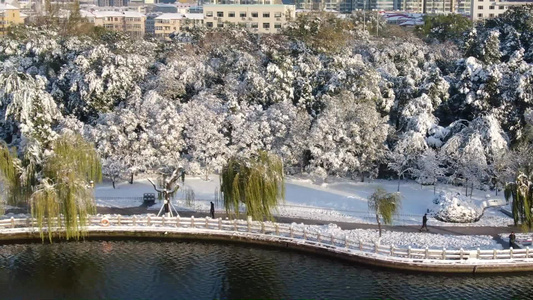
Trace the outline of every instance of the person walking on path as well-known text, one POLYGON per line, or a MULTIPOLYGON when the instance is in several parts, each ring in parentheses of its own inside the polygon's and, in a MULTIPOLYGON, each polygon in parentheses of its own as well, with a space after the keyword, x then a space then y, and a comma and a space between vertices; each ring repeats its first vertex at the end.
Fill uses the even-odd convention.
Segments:
POLYGON ((426 231, 430 232, 429 231, 429 230, 427 226, 427 214, 424 214, 423 218, 423 222, 422 226, 419 231, 421 232, 423 228, 424 229, 425 227, 426 231))
POLYGON ((515 236, 514 232, 511 232, 510 236, 509 234, 509 244, 510 244, 509 246, 510 248, 514 246, 513 245, 516 240, 516 234, 515 236))
POLYGON ((210 214, 212 219, 215 219, 215 212, 214 203, 212 202, 210 202, 210 214))

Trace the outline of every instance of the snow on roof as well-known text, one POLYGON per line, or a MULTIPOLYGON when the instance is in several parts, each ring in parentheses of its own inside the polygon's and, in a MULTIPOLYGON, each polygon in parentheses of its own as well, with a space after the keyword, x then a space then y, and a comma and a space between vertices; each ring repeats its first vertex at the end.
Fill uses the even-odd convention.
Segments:
POLYGON ((156 3, 158 4, 154 4, 154 6, 159 7, 177 7, 176 5, 163 3, 156 3))
POLYGON ((187 14, 177 13, 166 13, 154 18, 157 19, 203 19, 205 15, 197 13, 193 14, 185 13, 187 14))
POLYGON ((294 5, 276 4, 207 4, 203 5, 204 8, 209 7, 285 7, 290 6, 294 7, 294 5))
POLYGON ((424 25, 424 21, 418 20, 409 20, 411 21, 407 21, 399 24, 399 26, 411 26, 420 25, 424 25))
POLYGON ((0 4, 0 10, 15 10, 20 9, 12 5, 8 4, 0 4))
POLYGON ((141 13, 132 11, 121 11, 123 12, 115 11, 95 11, 91 12, 85 11, 81 11, 82 16, 87 17, 93 17, 97 18, 108 17, 145 17, 145 15, 141 13))

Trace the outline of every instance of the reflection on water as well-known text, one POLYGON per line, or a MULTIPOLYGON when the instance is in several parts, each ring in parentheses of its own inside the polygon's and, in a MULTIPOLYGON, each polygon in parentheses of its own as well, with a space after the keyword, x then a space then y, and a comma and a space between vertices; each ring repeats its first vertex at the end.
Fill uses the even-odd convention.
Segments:
POLYGON ((515 298, 526 299, 531 296, 530 274, 492 276, 418 274, 372 269, 336 260, 293 252, 230 244, 190 242, 114 241, 93 241, 73 243, 10 245, 0 246, 0 298, 20 299, 67 298, 161 299, 305 298, 336 299, 383 298, 406 299, 506 299, 515 298))

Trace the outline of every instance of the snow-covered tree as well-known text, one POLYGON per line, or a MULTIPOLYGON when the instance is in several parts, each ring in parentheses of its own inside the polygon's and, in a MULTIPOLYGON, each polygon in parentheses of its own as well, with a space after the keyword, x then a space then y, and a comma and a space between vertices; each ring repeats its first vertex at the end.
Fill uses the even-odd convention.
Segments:
POLYGON ((398 192, 400 189, 400 180, 405 177, 405 174, 413 174, 418 162, 421 158, 421 156, 428 148, 425 140, 425 136, 420 133, 412 131, 410 131, 401 135, 393 150, 389 155, 389 159, 388 168, 394 171, 398 177, 398 192))
POLYGON ((185 156, 190 160, 189 165, 192 173, 196 173, 200 170, 190 166, 198 166, 203 168, 206 178, 208 174, 215 170, 220 171, 226 163, 230 151, 228 147, 229 141, 225 133, 224 123, 227 115, 226 108, 219 99, 212 96, 205 96, 201 95, 181 107, 181 118, 184 124, 183 132, 184 142, 187 146, 183 151, 185 156))
POLYGON ((327 106, 312 126, 309 139, 310 143, 311 160, 309 165, 310 171, 318 171, 333 175, 352 175, 364 177, 375 177, 377 173, 377 164, 384 159, 387 150, 384 143, 387 135, 388 127, 386 123, 386 118, 381 117, 376 110, 374 103, 367 101, 360 102, 350 93, 344 93, 338 96, 330 98, 326 101, 327 106))

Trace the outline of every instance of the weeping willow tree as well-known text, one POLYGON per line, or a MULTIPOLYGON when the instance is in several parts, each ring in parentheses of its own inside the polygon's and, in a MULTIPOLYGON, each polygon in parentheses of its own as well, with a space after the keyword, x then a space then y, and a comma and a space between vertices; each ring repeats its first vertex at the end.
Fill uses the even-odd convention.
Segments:
POLYGON ((369 197, 368 201, 368 205, 369 209, 375 212, 379 230, 379 237, 382 237, 382 232, 380 216, 385 224, 392 224, 392 219, 394 215, 398 212, 401 204, 401 198, 400 193, 387 193, 382 187, 378 187, 373 194, 369 197))
MULTIPOLYGON (((16 149, 9 149, 3 142, 0 146, 0 203, 5 204, 15 205, 25 200, 32 190, 28 188, 28 185, 24 185, 22 181, 22 169, 20 162, 17 158, 16 149)), ((3 204, 1 210, 4 210, 3 204)))
POLYGON ((512 198, 512 208, 514 223, 515 227, 520 222, 524 230, 531 229, 533 226, 533 211, 532 213, 533 205, 533 184, 525 174, 522 173, 517 176, 516 181, 506 184, 504 192, 507 203, 512 198))
POLYGON ((247 215, 260 220, 264 218, 272 220, 272 210, 278 205, 280 200, 284 201, 285 193, 283 164, 281 159, 277 156, 264 151, 260 151, 250 159, 231 158, 223 169, 220 177, 221 183, 221 191, 223 194, 223 200, 226 212, 232 214, 239 216, 239 205, 243 203, 246 207, 247 215))
MULTIPOLYGON (((3 158, 0 164, 4 185, 7 186, 7 203, 18 204, 29 202, 32 216, 36 219, 43 241, 47 235, 50 242, 56 232, 52 228, 64 228, 64 238, 69 239, 73 238, 78 239, 83 236, 88 214, 95 213, 94 198, 89 183, 101 181, 101 169, 100 160, 93 146, 78 135, 66 134, 61 136, 51 144, 51 150, 45 157, 42 163, 38 167, 33 163, 25 163, 17 157, 15 152, 9 150, 4 146, 0 147, 3 158), (45 227, 47 228, 45 236, 45 227)), ((61 229, 56 235, 62 236, 61 229)))

